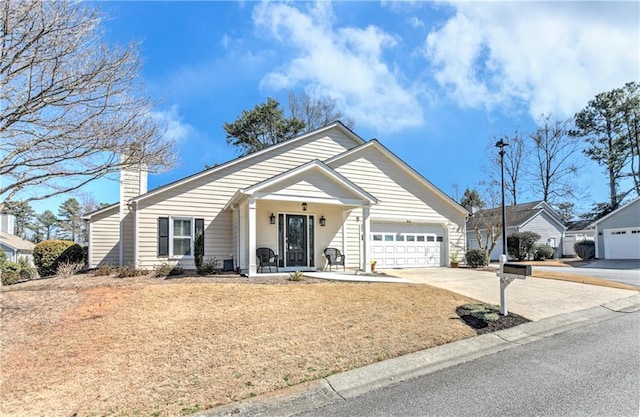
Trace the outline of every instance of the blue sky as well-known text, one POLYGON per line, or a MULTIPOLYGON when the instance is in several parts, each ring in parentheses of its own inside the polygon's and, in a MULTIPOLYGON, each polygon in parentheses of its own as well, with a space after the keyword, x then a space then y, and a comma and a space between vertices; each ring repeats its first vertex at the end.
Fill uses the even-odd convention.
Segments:
MULTIPOLYGON (((156 115, 168 124, 167 137, 176 141, 180 164, 175 170, 148 178, 150 189, 202 170, 206 164, 222 163, 237 156, 236 150, 227 146, 222 125, 271 96, 285 105, 288 91, 304 91, 331 96, 355 123, 354 131, 364 139, 376 138, 448 195, 458 199, 464 190, 487 178, 484 168, 495 150, 492 146, 497 135, 535 130, 535 116, 548 112, 560 118, 571 117, 598 93, 622 86, 626 82, 640 79, 639 3, 635 2, 454 2, 385 1, 381 2, 214 2, 119 2, 97 3, 109 17, 102 26, 107 43, 124 45, 139 40, 144 66, 142 75, 147 93, 161 102, 156 115)), ((578 211, 587 210, 593 201, 606 201, 607 182, 602 169, 589 161, 578 181, 590 189, 590 196, 577 204, 578 211)), ((118 182, 104 179, 83 189, 98 201, 110 203, 118 200, 118 182)), ((56 208, 68 195, 32 204, 37 212, 56 208)), ((525 195, 522 201, 535 198, 525 195)))

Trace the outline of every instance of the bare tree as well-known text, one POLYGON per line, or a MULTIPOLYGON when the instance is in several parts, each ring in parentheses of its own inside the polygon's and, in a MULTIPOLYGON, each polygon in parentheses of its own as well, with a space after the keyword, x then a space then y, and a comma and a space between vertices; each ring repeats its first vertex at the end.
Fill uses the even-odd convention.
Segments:
POLYGON ((482 209, 475 212, 469 219, 467 226, 468 229, 474 230, 478 248, 484 250, 488 257, 495 247, 499 238, 501 237, 502 225, 501 196, 500 183, 493 181, 489 183, 482 182, 478 185, 481 188, 482 196, 478 193, 476 188, 472 189, 474 194, 468 194, 465 203, 472 203, 482 209))
POLYGON ((583 193, 575 180, 581 167, 576 156, 581 155, 581 139, 570 134, 572 123, 571 119, 567 120, 553 120, 551 115, 542 115, 539 120, 539 128, 530 136, 534 146, 534 163, 531 168, 531 176, 535 194, 540 196, 542 200, 551 204, 556 204, 559 200, 576 199, 583 193))
POLYGON ((329 96, 319 97, 314 94, 310 95, 305 92, 298 96, 291 91, 288 95, 289 110, 291 117, 301 120, 305 123, 305 130, 310 131, 327 125, 336 121, 340 121, 349 128, 353 129, 354 123, 352 119, 348 117, 338 108, 336 100, 329 96))
POLYGON ((495 142, 502 140, 509 145, 503 148, 505 152, 504 159, 505 189, 510 198, 506 202, 514 205, 518 203, 518 197, 522 192, 522 185, 523 177, 527 169, 525 156, 528 152, 526 142, 517 129, 512 135, 505 134, 499 137, 495 137, 487 147, 487 151, 494 155, 493 162, 488 168, 488 174, 491 181, 500 184, 501 182, 501 166, 500 157, 495 147, 495 142))
POLYGON ((0 189, 0 208, 10 199, 19 197, 24 202, 43 199, 77 189, 94 180, 117 171, 122 167, 144 164, 151 172, 171 167, 174 161, 171 143, 163 139, 161 129, 152 112, 154 103, 138 93, 140 85, 138 80, 141 64, 135 44, 125 48, 111 48, 101 42, 99 23, 104 16, 89 4, 82 2, 14 0, 0 2, 0 175, 3 179, 0 189))

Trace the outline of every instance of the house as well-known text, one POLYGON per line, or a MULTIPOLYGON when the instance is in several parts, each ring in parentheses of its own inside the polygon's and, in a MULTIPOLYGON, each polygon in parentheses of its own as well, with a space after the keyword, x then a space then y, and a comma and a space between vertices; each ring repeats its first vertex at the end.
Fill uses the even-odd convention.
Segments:
MULTIPOLYGON (((555 249, 555 257, 561 257, 563 253, 563 239, 566 228, 561 217, 550 205, 543 201, 535 201, 506 207, 506 236, 514 232, 534 232, 541 236, 537 243, 548 245, 555 249)), ((496 245, 490 255, 490 260, 497 260, 502 252, 501 215, 501 207, 476 211, 467 221, 467 238, 468 248, 478 248, 478 237, 476 233, 476 228, 480 233, 482 241, 486 241, 487 231, 487 226, 492 227, 498 226, 494 232, 498 237, 496 245)))
POLYGON ((576 256, 575 247, 575 243, 586 240, 595 241, 595 226, 593 220, 579 220, 577 221, 571 221, 566 224, 567 227, 563 241, 563 249, 562 253, 564 257, 571 257, 576 256))
POLYGON ((31 264, 33 263, 33 250, 35 246, 32 242, 24 240, 14 234, 15 216, 7 214, 2 214, 0 217, 0 248, 5 254, 8 260, 13 262, 17 262, 19 258, 24 257, 28 259, 31 264))
POLYGON ((595 257, 601 259, 640 259, 640 197, 639 197, 594 222, 596 239, 595 252, 595 257))
POLYGON ((195 269, 194 252, 203 241, 204 258, 216 258, 228 269, 254 276, 258 273, 257 248, 271 248, 278 257, 279 271, 316 270, 325 268, 324 248, 338 248, 346 256, 346 267, 370 271, 370 261, 375 260, 379 268, 445 266, 452 251, 461 256, 465 246, 465 224, 467 211, 376 140, 366 141, 338 122, 206 170, 147 192, 147 179, 145 169, 121 171, 121 201, 85 216, 89 224, 89 266, 132 264, 140 268, 152 268, 163 263, 178 264, 186 269, 195 269))

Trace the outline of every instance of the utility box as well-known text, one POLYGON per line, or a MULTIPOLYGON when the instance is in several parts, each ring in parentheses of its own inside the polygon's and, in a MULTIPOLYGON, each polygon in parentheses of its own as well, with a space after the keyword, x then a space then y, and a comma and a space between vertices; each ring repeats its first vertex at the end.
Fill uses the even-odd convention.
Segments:
POLYGON ((503 273, 506 274, 522 276, 522 277, 531 276, 532 270, 531 265, 518 264, 514 263, 505 263, 503 266, 503 273))

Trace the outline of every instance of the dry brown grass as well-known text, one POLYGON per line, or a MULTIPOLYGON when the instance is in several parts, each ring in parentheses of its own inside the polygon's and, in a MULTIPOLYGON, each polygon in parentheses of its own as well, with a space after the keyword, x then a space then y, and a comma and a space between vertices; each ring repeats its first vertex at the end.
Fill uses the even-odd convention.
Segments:
POLYGON ((291 283, 285 279, 267 284, 246 284, 247 280, 233 279, 224 283, 206 279, 161 280, 144 277, 125 279, 78 276, 70 278, 31 282, 3 288, 0 297, 2 307, 1 350, 0 414, 68 416, 109 415, 175 416, 260 394, 388 358, 473 336, 475 332, 460 321, 455 312, 456 307, 474 300, 426 285, 335 283, 309 281, 291 283))
POLYGON ((556 280, 567 281, 586 284, 619 289, 633 290, 637 291, 638 287, 617 282, 588 276, 561 272, 539 271, 534 270, 532 276, 536 278, 551 279, 556 280))

